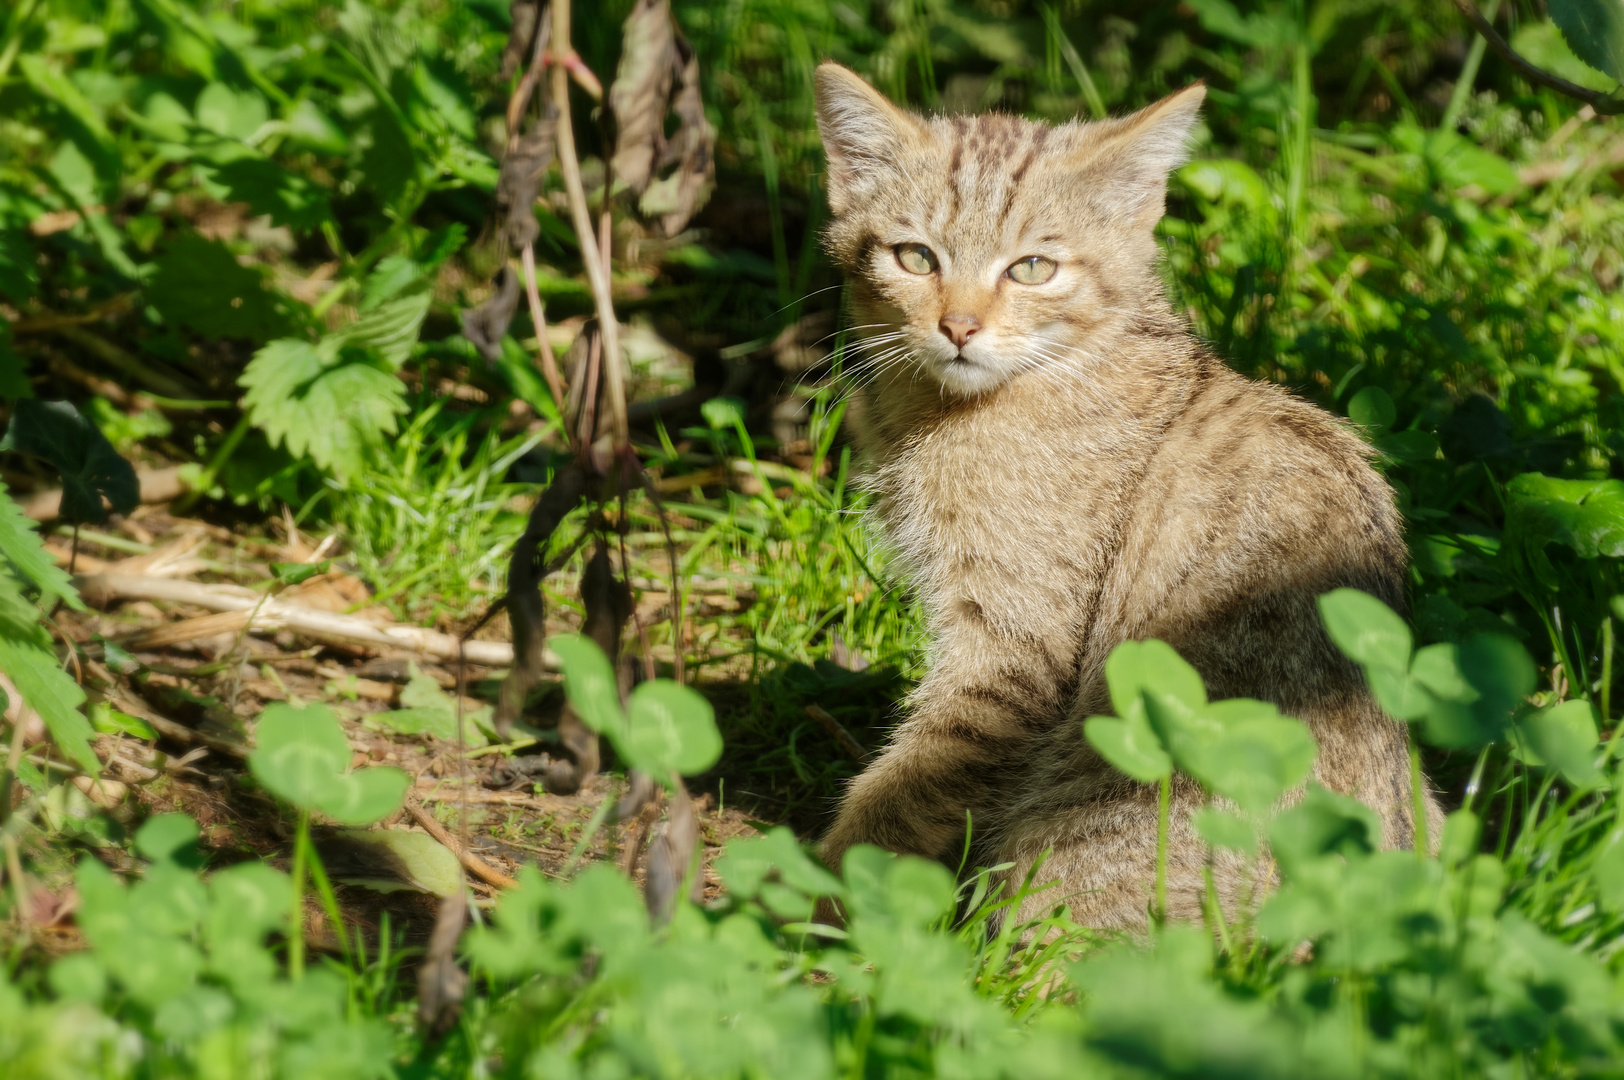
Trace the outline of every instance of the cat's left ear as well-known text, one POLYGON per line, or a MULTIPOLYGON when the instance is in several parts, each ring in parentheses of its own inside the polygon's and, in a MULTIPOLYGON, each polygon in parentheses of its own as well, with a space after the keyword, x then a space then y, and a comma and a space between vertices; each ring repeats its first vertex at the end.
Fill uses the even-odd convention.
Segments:
POLYGON ((1127 184, 1133 215, 1153 227, 1164 213, 1167 182, 1170 174, 1190 160, 1192 136, 1206 92, 1205 84, 1198 82, 1113 123, 1115 128, 1107 136, 1109 161, 1120 182, 1127 184))

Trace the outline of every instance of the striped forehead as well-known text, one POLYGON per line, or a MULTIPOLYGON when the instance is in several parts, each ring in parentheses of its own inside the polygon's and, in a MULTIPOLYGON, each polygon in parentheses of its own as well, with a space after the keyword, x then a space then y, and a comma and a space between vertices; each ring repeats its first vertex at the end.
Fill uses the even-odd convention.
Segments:
POLYGON ((945 163, 943 196, 931 210, 929 221, 932 233, 952 242, 959 258, 991 254, 979 249, 1014 239, 1009 230, 1021 223, 1010 220, 1022 190, 1021 182, 1041 154, 1053 128, 1007 115, 990 114, 977 117, 953 117, 934 120, 930 126, 945 163))

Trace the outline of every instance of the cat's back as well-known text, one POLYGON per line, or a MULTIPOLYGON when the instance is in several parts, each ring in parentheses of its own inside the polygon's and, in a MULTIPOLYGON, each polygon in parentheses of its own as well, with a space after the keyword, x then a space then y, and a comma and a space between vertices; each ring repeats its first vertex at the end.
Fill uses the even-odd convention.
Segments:
POLYGON ((1402 607, 1402 577, 1407 555, 1392 489, 1371 465, 1369 449, 1345 422, 1276 385, 1249 380, 1203 353, 1191 376, 1195 384, 1179 417, 1171 423, 1147 468, 1123 535, 1116 572, 1108 584, 1102 630, 1118 639, 1156 637, 1208 653, 1209 679, 1238 693, 1256 694, 1255 683, 1294 657, 1326 660, 1315 598, 1336 587, 1355 586, 1402 607))

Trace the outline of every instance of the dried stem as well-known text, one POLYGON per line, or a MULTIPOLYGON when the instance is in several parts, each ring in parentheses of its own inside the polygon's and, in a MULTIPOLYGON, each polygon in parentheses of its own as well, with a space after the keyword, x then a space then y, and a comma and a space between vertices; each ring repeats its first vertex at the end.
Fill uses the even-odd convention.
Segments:
POLYGON ((544 306, 540 297, 537 283, 533 245, 527 243, 522 252, 523 278, 529 309, 537 336, 541 357, 543 374, 555 404, 562 414, 566 402, 556 359, 548 337, 544 306))
POLYGON ((625 389, 620 377, 621 352, 618 337, 618 326, 612 304, 608 263, 601 258, 581 177, 568 98, 570 74, 565 62, 573 53, 570 43, 570 3, 566 0, 556 0, 552 5, 551 63, 552 93, 559 110, 556 134, 556 146, 569 204, 584 266, 594 298, 602 347, 601 365, 607 390, 609 417, 615 444, 619 446, 629 442, 625 389))
POLYGON ((1616 91, 1609 93, 1592 90, 1569 81, 1540 68, 1518 54, 1512 48, 1470 0, 1453 0, 1454 4, 1492 48, 1520 75, 1529 81, 1549 88, 1590 105, 1600 115, 1615 115, 1624 113, 1624 95, 1616 91))

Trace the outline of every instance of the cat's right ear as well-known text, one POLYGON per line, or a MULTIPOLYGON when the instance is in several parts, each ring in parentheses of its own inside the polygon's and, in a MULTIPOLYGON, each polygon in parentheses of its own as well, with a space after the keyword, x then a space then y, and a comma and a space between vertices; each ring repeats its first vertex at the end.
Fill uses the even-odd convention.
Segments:
POLYGON ((814 75, 817 122, 828 162, 827 186, 831 211, 838 216, 870 195, 893 170, 900 152, 909 141, 924 133, 920 121, 897 107, 848 68, 827 61, 819 65, 814 75))

